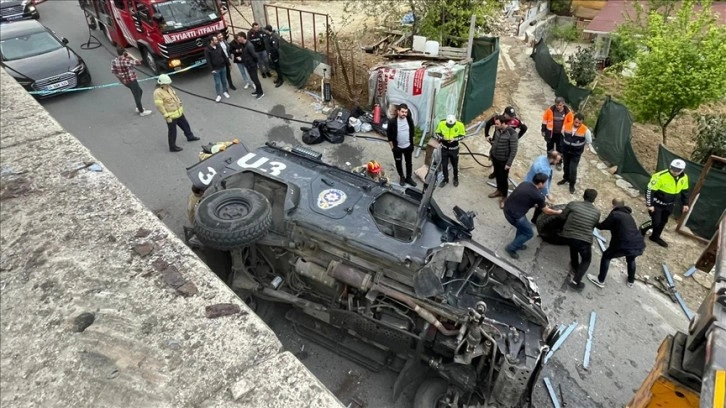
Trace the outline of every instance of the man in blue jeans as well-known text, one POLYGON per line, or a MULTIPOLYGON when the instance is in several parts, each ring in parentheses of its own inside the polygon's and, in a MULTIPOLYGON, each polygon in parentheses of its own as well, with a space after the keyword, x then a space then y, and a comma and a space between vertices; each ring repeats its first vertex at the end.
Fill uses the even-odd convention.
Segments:
POLYGON ((524 182, 517 186, 505 201, 503 210, 505 218, 508 222, 516 228, 516 234, 514 240, 506 246, 505 250, 509 256, 515 259, 519 259, 518 250, 527 249, 525 243, 533 237, 533 232, 532 227, 529 221, 526 217, 528 211, 533 207, 540 208, 545 214, 556 215, 561 213, 561 210, 554 210, 546 206, 545 201, 545 197, 541 194, 541 190, 545 188, 549 178, 547 174, 543 173, 536 173, 530 182, 524 182))
POLYGON ((226 74, 227 70, 228 59, 224 51, 220 45, 217 36, 212 36, 208 45, 205 50, 205 57, 208 65, 211 69, 214 81, 216 94, 217 95, 215 101, 220 102, 223 94, 225 98, 230 98, 228 91, 228 87, 226 74))

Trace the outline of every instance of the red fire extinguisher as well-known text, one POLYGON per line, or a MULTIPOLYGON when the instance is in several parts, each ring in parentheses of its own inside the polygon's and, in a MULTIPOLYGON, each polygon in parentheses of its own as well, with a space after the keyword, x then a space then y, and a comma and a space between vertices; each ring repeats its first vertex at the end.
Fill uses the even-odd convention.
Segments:
POLYGON ((381 109, 379 104, 375 104, 373 110, 373 123, 377 125, 380 124, 381 120, 381 109))

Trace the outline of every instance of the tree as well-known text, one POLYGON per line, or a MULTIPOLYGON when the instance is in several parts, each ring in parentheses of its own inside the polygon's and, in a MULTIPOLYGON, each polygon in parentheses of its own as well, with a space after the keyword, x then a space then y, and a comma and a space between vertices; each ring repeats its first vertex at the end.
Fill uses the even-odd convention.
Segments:
POLYGON ((545 36, 547 44, 551 46, 554 55, 562 55, 568 43, 573 42, 578 40, 580 35, 576 25, 571 23, 564 24, 556 24, 549 27, 546 32, 546 36, 545 36))
POLYGON ((569 65, 569 75, 575 82, 577 86, 584 87, 592 82, 596 76, 596 65, 597 63, 593 49, 590 47, 584 48, 578 45, 577 52, 573 55, 569 56, 567 61, 569 65))
POLYGON ((696 137, 696 146, 691 156, 692 160, 702 163, 705 163, 710 156, 714 155, 722 157, 726 157, 726 116, 713 114, 701 115, 696 117, 698 128, 698 134, 696 137))
POLYGON ((702 104, 721 99, 726 95, 726 27, 718 25, 710 6, 711 0, 701 0, 702 8, 700 12, 694 12, 694 0, 684 0, 681 7, 673 18, 666 18, 658 12, 652 12, 648 15, 647 26, 643 31, 642 40, 643 46, 638 49, 636 59, 637 68, 632 78, 626 79, 625 100, 639 121, 656 121, 661 128, 663 144, 667 144, 666 129, 673 120, 687 109, 696 109, 702 104))

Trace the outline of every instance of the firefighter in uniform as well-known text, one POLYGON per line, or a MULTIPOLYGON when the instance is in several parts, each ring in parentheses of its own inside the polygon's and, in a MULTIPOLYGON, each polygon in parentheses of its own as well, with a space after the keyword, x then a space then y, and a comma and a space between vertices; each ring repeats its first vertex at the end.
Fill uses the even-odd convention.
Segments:
POLYGON ((458 176, 458 167, 459 141, 465 137, 466 131, 464 124, 456 119, 455 115, 448 115, 447 118, 439 123, 434 136, 441 144, 443 179, 438 187, 443 187, 449 182, 448 171, 449 159, 453 168, 453 184, 455 188, 459 185, 458 176))
POLYGON ((583 124, 584 115, 580 113, 574 115, 573 122, 564 126, 563 129, 562 151, 563 155, 563 179, 556 184, 563 185, 569 183, 569 192, 575 194, 575 186, 577 179, 577 169, 586 145, 592 144, 592 136, 590 130, 583 124))
POLYGON ((677 198, 680 198, 683 213, 687 213, 689 209, 688 202, 688 191, 689 187, 687 175, 684 172, 686 165, 685 161, 680 159, 675 159, 671 163, 668 169, 657 172, 653 175, 647 187, 646 196, 646 206, 651 218, 649 222, 644 223, 640 228, 641 234, 645 235, 648 230, 652 228, 652 233, 649 239, 654 242, 663 247, 668 247, 668 244, 661 238, 661 234, 673 210, 677 198))
POLYGON ((385 173, 380 164, 380 163, 375 160, 371 160, 365 165, 356 167, 352 169, 353 173, 369 177, 374 181, 378 183, 388 185, 388 180, 385 176, 385 173))

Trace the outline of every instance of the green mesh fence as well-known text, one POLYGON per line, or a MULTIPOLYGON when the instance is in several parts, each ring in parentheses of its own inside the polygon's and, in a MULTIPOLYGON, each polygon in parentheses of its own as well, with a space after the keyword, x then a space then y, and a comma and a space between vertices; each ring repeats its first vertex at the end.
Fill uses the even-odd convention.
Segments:
POLYGON ((542 39, 535 46, 531 55, 535 62, 536 69, 541 78, 555 91, 555 95, 563 97, 571 107, 577 110, 584 99, 589 95, 590 91, 586 89, 580 88, 570 83, 566 73, 564 67, 553 59, 547 46, 542 39))
POLYGON ((317 66, 325 60, 324 55, 298 46, 282 39, 280 46, 280 68, 285 79, 298 88, 302 88, 307 82, 309 77, 317 66))
POLYGON ((617 166, 617 173, 643 193, 650 178, 650 174, 638 161, 631 144, 633 120, 626 106, 613 101, 608 95, 598 115, 598 119, 594 131, 594 145, 597 149, 599 156, 613 165, 617 166))
POLYGON ((492 106, 496 81, 498 60, 499 58, 499 39, 490 37, 475 38, 472 49, 472 56, 473 62, 470 68, 463 105, 462 114, 462 119, 464 123, 468 123, 492 106))

